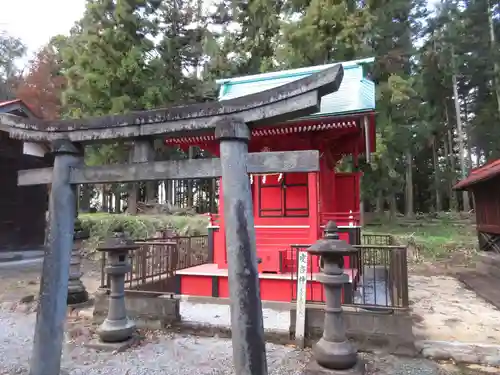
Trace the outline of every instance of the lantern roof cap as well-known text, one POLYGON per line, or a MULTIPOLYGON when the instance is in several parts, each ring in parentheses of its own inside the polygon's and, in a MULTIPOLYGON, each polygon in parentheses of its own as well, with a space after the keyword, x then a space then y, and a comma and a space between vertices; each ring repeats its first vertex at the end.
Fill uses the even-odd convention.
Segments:
POLYGON ((344 255, 355 252, 358 250, 345 241, 340 239, 338 232, 338 227, 333 221, 329 221, 326 226, 324 230, 324 238, 317 241, 306 250, 313 255, 318 255, 339 254, 344 255))
POLYGON ((97 248, 98 251, 106 251, 110 252, 115 251, 125 251, 138 249, 140 246, 133 240, 127 234, 122 226, 117 226, 113 231, 112 235, 109 237, 101 244, 97 248))

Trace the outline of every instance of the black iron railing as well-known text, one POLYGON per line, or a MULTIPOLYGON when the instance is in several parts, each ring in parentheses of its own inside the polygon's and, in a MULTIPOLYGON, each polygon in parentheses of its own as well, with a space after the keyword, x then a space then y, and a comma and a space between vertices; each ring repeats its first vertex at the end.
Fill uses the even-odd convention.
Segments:
POLYGON ((359 281, 354 293, 353 304, 368 307, 406 308, 409 306, 408 293, 407 250, 406 246, 386 245, 358 245, 358 265, 359 281))
MULTIPOLYGON (((125 277, 125 289, 140 290, 162 292, 175 292, 174 283, 175 271, 208 263, 209 261, 208 236, 173 236, 168 238, 161 238, 135 241, 140 248, 129 253, 129 260, 132 269, 125 277)), ((101 258, 101 288, 108 288, 109 281, 105 273, 106 261, 104 252, 101 258)))
MULTIPOLYGON (((396 241, 391 235, 368 234, 362 234, 362 245, 355 245, 358 251, 350 255, 345 260, 345 273, 350 276, 350 282, 343 286, 343 304, 350 305, 366 308, 405 308, 409 307, 408 282, 407 247, 395 245, 396 241)), ((307 303, 323 303, 325 299, 323 288, 317 280, 317 276, 320 271, 320 265, 319 256, 308 256, 307 274, 306 299, 307 303)), ((296 301, 296 281, 298 277, 297 260, 301 251, 305 251, 310 245, 293 245, 284 256, 283 262, 284 268, 283 272, 291 272, 291 299, 296 301)))
POLYGON ((381 234, 363 233, 361 240, 362 240, 361 244, 364 245, 383 245, 392 246, 397 244, 394 236, 389 234, 381 234))

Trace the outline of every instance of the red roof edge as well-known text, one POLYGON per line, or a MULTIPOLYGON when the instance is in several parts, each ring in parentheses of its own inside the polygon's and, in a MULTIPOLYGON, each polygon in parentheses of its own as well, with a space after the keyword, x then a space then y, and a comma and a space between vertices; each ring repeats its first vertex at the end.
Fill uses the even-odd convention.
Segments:
POLYGON ((6 106, 14 104, 18 104, 25 107, 26 109, 30 111, 33 116, 38 118, 42 118, 42 116, 30 106, 21 99, 13 99, 15 100, 3 101, 5 102, 0 102, 0 108, 6 106))
POLYGON ((480 167, 473 169, 470 173, 468 177, 458 182, 453 188, 455 190, 467 190, 471 186, 490 179, 500 175, 500 159, 496 159, 480 167))
POLYGON ((21 99, 16 99, 12 100, 0 102, 0 107, 1 107, 17 103, 22 103, 21 99))

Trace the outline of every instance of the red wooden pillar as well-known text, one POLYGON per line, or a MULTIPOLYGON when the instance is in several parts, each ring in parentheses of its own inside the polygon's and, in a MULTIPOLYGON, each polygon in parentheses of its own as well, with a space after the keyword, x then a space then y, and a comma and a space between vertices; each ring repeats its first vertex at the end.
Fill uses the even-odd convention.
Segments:
POLYGON ((318 172, 308 172, 308 190, 309 212, 309 243, 312 244, 316 242, 319 238, 319 224, 320 226, 319 209, 320 204, 319 201, 319 183, 318 172))
POLYGON ((227 263, 226 242, 225 237, 225 229, 224 206, 223 191, 222 182, 222 178, 221 176, 219 186, 219 211, 218 209, 219 216, 219 223, 218 240, 215 244, 215 263, 217 263, 219 267, 225 267, 227 263))

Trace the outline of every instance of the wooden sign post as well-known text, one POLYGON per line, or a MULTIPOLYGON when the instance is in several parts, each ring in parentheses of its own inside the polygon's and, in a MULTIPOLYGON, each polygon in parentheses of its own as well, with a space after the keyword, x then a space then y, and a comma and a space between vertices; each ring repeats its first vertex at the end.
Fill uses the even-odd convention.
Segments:
POLYGON ((305 335, 306 313, 307 274, 308 254, 306 251, 300 251, 298 257, 298 266, 297 289, 296 314, 295 333, 295 339, 296 345, 300 348, 304 348, 305 344, 305 335))

